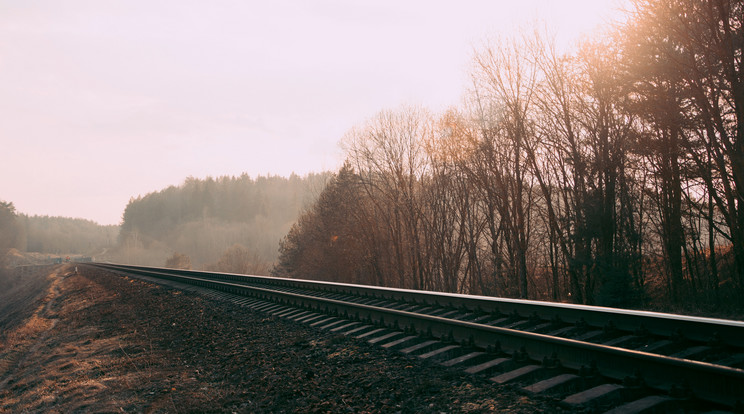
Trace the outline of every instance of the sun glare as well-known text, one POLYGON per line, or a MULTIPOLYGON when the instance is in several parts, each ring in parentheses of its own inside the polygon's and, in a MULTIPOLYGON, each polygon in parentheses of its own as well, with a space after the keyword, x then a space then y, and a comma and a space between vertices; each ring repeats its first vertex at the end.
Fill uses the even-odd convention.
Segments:
POLYGON ((524 9, 524 19, 522 24, 528 30, 539 29, 542 21, 549 32, 555 33, 559 47, 566 49, 573 47, 575 43, 583 38, 595 36, 608 29, 613 23, 622 20, 624 12, 628 4, 628 0, 586 0, 552 1, 542 0, 538 1, 528 1, 514 7, 524 9))

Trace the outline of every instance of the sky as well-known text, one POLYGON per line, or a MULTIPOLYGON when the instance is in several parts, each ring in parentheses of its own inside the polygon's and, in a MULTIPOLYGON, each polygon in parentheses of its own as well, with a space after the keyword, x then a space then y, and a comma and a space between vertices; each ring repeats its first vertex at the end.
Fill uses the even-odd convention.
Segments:
POLYGON ((435 112, 459 105, 467 87, 473 54, 491 38, 508 35, 539 21, 550 27, 565 48, 600 29, 618 15, 619 0, 451 0, 279 0, 265 1, 241 0, 0 0, 0 200, 13 202, 18 213, 83 218, 103 224, 119 224, 129 199, 178 184, 190 176, 199 178, 244 174, 285 176, 338 169, 344 158, 339 142, 347 131, 383 110, 419 104, 435 112))

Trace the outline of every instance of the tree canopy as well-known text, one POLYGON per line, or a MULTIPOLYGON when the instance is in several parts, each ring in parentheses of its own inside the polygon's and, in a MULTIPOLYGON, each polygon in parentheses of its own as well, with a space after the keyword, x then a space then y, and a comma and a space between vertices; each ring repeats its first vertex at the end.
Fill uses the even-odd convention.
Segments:
POLYGON ((416 106, 386 110, 350 131, 343 141, 348 160, 314 204, 304 213, 282 241, 276 274, 412 288, 620 306, 651 306, 665 303, 674 306, 742 309, 738 298, 744 291, 744 82, 742 71, 744 2, 733 0, 636 0, 626 22, 566 53, 558 53, 552 38, 539 32, 497 41, 475 52, 467 103, 436 115, 416 106))

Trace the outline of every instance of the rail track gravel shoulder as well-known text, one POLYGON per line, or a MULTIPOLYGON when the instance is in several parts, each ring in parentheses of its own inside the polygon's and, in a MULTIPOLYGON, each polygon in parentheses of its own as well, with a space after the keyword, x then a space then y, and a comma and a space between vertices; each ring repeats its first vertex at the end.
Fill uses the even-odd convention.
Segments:
POLYGON ((591 412, 611 408, 619 412, 641 412, 652 407, 659 409, 682 407, 687 410, 705 410, 709 408, 740 411, 744 392, 744 322, 584 306, 395 289, 312 281, 108 264, 91 265, 181 286, 187 285, 215 296, 228 296, 234 301, 274 315, 358 338, 421 359, 429 359, 481 375, 490 375, 493 382, 514 382, 524 384, 525 393, 552 393, 565 396, 564 405, 591 412))

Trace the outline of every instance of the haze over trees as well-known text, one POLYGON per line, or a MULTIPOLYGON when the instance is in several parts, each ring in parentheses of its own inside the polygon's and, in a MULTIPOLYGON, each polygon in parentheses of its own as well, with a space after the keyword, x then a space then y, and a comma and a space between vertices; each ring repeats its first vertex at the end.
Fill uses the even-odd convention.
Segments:
POLYGON ((26 243, 25 251, 62 255, 73 254, 92 256, 103 254, 108 250, 115 247, 120 226, 112 225, 101 225, 89 220, 75 218, 20 215, 20 221, 24 227, 26 243))
POLYGON ((173 267, 205 269, 242 273, 267 274, 269 268, 276 258, 279 240, 290 228, 304 206, 309 205, 323 188, 329 174, 310 174, 304 177, 293 175, 287 178, 275 176, 252 178, 245 174, 238 177, 226 177, 200 179, 189 177, 183 184, 131 199, 124 212, 115 255, 116 261, 160 266, 167 262, 173 267))
POLYGON ((47 256, 71 255, 94 256, 104 253, 115 246, 119 230, 119 226, 103 226, 89 220, 60 217, 38 216, 30 216, 17 213, 12 202, 0 202, 0 262, 10 249, 14 249, 20 252, 40 253, 47 256))
POLYGON ((320 192, 329 177, 328 172, 301 177, 294 175, 287 178, 275 176, 252 178, 248 176, 197 179, 190 176, 183 184, 131 199, 124 211, 121 226, 102 226, 89 220, 46 216, 29 216, 17 213, 11 202, 0 202, 0 259, 11 249, 35 254, 28 260, 37 261, 55 256, 78 255, 117 262, 189 269, 193 268, 236 273, 267 274, 276 258, 280 238, 286 234, 305 206, 310 205, 320 192))
POLYGON ((551 37, 537 32, 497 41, 475 53, 467 104, 436 115, 416 106, 383 111, 348 133, 343 140, 348 162, 331 180, 312 208, 303 214, 282 241, 275 275, 400 287, 619 306, 659 306, 741 310, 744 279, 744 79, 742 72, 744 2, 731 0, 637 0, 625 23, 606 35, 587 40, 570 53, 559 53, 551 37))

